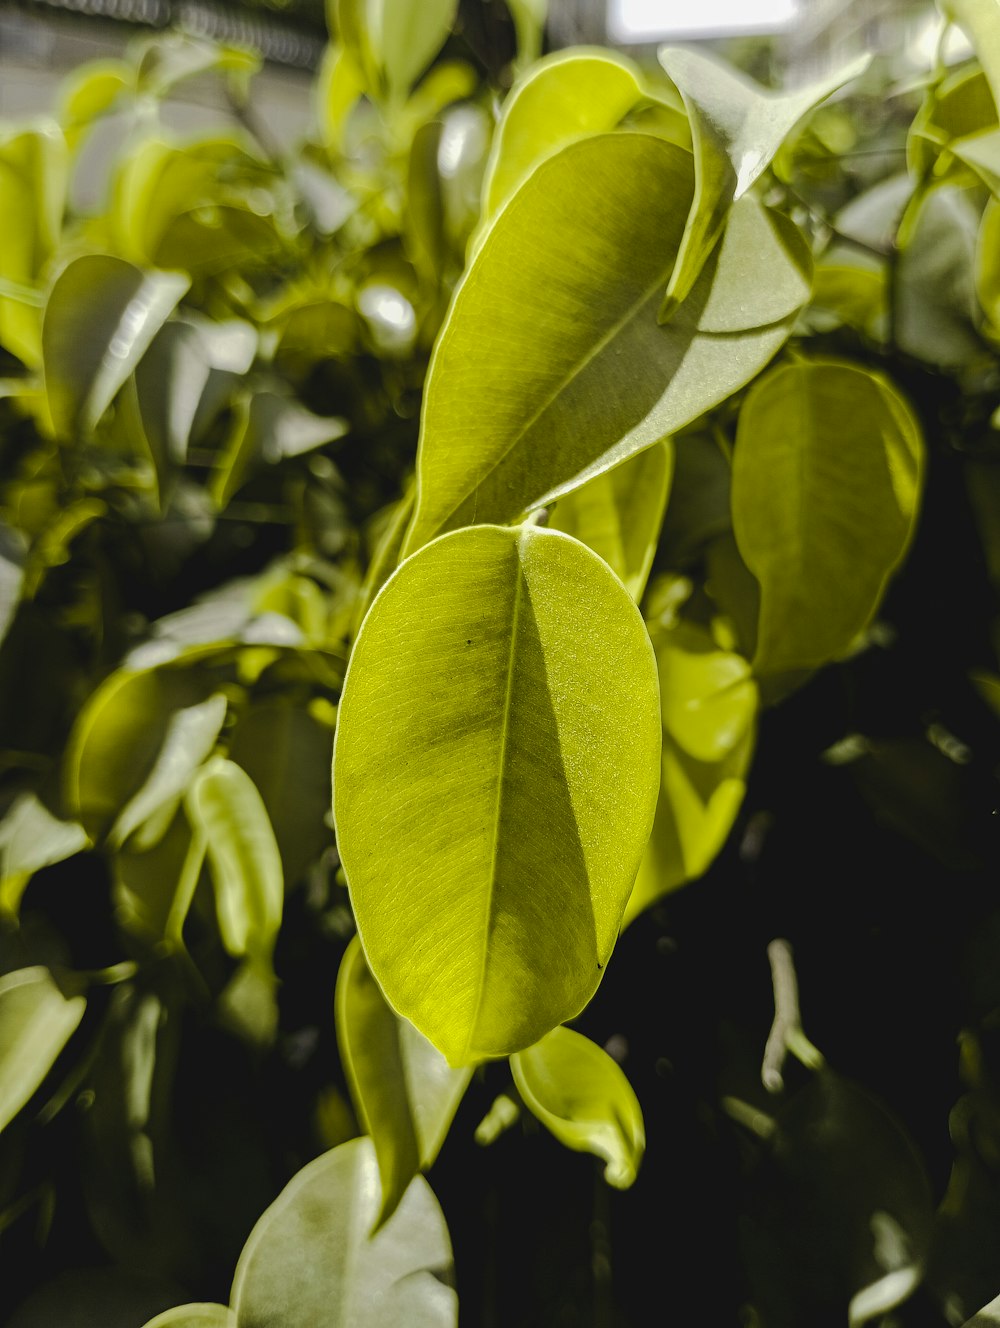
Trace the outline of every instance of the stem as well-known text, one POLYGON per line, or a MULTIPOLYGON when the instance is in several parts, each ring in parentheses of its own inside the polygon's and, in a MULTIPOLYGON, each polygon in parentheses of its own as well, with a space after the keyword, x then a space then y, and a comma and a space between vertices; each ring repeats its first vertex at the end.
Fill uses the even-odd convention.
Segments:
POLYGON ((824 1063, 823 1055, 809 1041, 802 1030, 797 979, 794 966, 791 945, 786 940, 776 939, 768 945, 768 958, 770 963, 774 996, 775 1016, 765 1049, 761 1073, 763 1085, 771 1093, 779 1093, 784 1089, 783 1067, 787 1054, 791 1053, 807 1068, 815 1070, 821 1068, 824 1063))
POLYGON ((526 527, 530 527, 543 528, 547 526, 549 517, 549 510, 546 506, 531 511, 525 518, 522 524, 526 527))

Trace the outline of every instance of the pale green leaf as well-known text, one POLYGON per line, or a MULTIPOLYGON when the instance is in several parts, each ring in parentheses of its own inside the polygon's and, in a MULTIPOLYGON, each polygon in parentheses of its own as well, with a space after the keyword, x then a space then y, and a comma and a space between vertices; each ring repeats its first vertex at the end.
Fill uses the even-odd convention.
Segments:
POLYGON ((178 1307, 164 1312, 148 1322, 143 1328, 237 1328, 237 1320, 235 1315, 227 1306, 202 1302, 178 1307))
POLYGON ((195 771, 210 754, 217 740, 226 716, 227 704, 225 696, 218 693, 197 704, 179 709, 170 716, 163 741, 152 768, 142 785, 122 809, 109 834, 111 847, 119 847, 137 831, 135 848, 141 851, 159 838, 141 832, 142 827, 155 814, 168 810, 168 820, 179 805, 195 771))
POLYGON ((598 1044, 567 1028, 557 1027, 532 1046, 510 1057, 510 1065, 516 1086, 526 1105, 560 1142, 573 1150, 590 1152, 605 1161, 605 1181, 623 1190, 634 1184, 645 1149, 645 1133, 641 1107, 621 1067, 598 1044))
POLYGON ((224 507, 260 464, 272 464, 284 458, 301 454, 343 436, 349 426, 343 418, 318 416, 294 399, 269 391, 259 391, 238 403, 232 431, 220 455, 210 486, 213 500, 219 508, 224 507))
POLYGON ((682 95, 691 123, 695 172, 694 197, 660 314, 665 321, 689 294, 724 225, 729 208, 760 178, 797 122, 838 88, 862 74, 871 57, 864 56, 818 82, 789 93, 770 91, 719 60, 689 48, 664 47, 658 54, 662 65, 682 95))
POLYGON ((540 162, 576 139, 612 130, 645 94, 633 63, 611 52, 578 49, 556 52, 537 63, 508 97, 496 132, 483 185, 483 215, 486 220, 494 215, 540 162))
POLYGON ((458 1307, 455 1292, 448 1283, 452 1268, 452 1254, 445 1220, 431 1190, 421 1176, 414 1180, 393 1217, 369 1240, 380 1204, 378 1166, 371 1140, 362 1138, 346 1142, 312 1162, 294 1177, 254 1227, 238 1262, 230 1300, 238 1328, 409 1328, 456 1328, 458 1307))
POLYGON ((376 543, 356 607, 351 636, 356 635, 375 596, 398 565, 403 541, 414 511, 415 487, 411 481, 402 497, 394 507, 376 543))
POLYGON ((511 1053, 578 1013, 599 985, 649 830, 656 796, 660 739, 655 660, 638 612, 623 587, 595 554, 559 531, 481 526, 448 534, 400 565, 368 613, 355 644, 340 706, 334 757, 334 803, 338 842, 368 963, 392 1007, 415 1024, 455 1066, 511 1053))
POLYGON ((664 727, 660 794, 651 835, 625 915, 625 926, 664 895, 705 872, 725 842, 744 797, 746 777, 754 747, 758 696, 745 658, 718 645, 708 630, 692 623, 684 623, 656 634, 662 715, 664 727))
POLYGON ((47 967, 36 966, 14 971, 0 978, 0 1129, 4 1129, 37 1090, 82 1019, 86 1004, 82 994, 67 994, 47 967))
POLYGON ((64 860, 88 847, 89 840, 81 824, 56 818, 34 793, 24 793, 15 800, 0 823, 0 912, 16 914, 22 893, 30 877, 42 868, 64 860))
POLYGON ((931 364, 956 370, 987 354, 974 327, 977 310, 974 269, 979 213, 965 190, 947 184, 925 195, 914 217, 908 241, 902 248, 896 265, 894 337, 900 349, 931 364))
POLYGON ((1000 107, 1000 0, 939 0, 939 5, 945 17, 957 23, 968 35, 983 68, 996 106, 1000 107))
MULTIPOLYGON (((59 240, 68 184, 68 151, 64 137, 55 125, 45 125, 0 138, 0 215, 3 219, 3 242, 0 246, 0 281, 32 289, 59 240)), ((36 371, 42 364, 41 317, 34 305, 2 294, 0 298, 0 344, 36 371)))
POLYGON ((330 42, 327 47, 317 75, 315 90, 317 119, 322 140, 328 151, 338 155, 343 152, 345 129, 349 116, 365 91, 365 77, 352 51, 343 45, 330 42))
POLYGON ((996 1328, 1000 1323, 1000 1297, 999 1295, 964 1324, 963 1328, 996 1328))
POLYGON ((438 1050, 408 1021, 397 1016, 387 1004, 366 963, 359 939, 355 936, 344 955, 338 973, 335 1004, 338 1047, 359 1121, 374 1142, 382 1184, 382 1204, 377 1221, 380 1227, 396 1209, 414 1175, 432 1165, 439 1152, 471 1076, 471 1069, 452 1069, 438 1050))
POLYGON ((0 519, 0 642, 5 637, 20 601, 24 575, 24 568, 27 546, 23 533, 0 519))
POLYGON ((996 128, 997 112, 985 75, 980 68, 964 68, 946 77, 940 84, 928 89, 923 102, 909 128, 907 139, 907 164, 912 178, 932 182, 948 182, 965 185, 975 182, 975 176, 955 162, 954 155, 960 141, 996 128))
POLYGON ((189 817, 206 841, 207 857, 215 890, 217 915, 223 944, 232 956, 269 955, 273 948, 282 917, 284 888, 280 854, 263 800, 249 775, 232 761, 217 756, 199 770, 185 798, 189 817))
POLYGON ((42 335, 45 384, 56 433, 66 436, 91 431, 137 365, 153 339, 188 288, 190 279, 178 272, 145 272, 121 259, 108 255, 90 254, 71 261, 55 281, 44 312, 42 335))
POLYGON ((77 146, 82 132, 100 117, 108 113, 123 92, 134 88, 134 76, 132 68, 127 61, 116 59, 91 60, 71 72, 60 85, 58 100, 58 117, 73 147, 77 146))
POLYGON ((447 39, 457 12, 458 0, 336 0, 336 20, 340 40, 350 52, 358 67, 366 71, 369 92, 376 94, 384 90, 393 101, 402 101, 447 39))
POLYGON ((976 296, 994 337, 1000 336, 1000 201, 991 198, 983 214, 978 232, 974 264, 974 277, 976 296))
POLYGON ((425 389, 418 467, 418 506, 403 551, 410 554, 438 532, 479 521, 511 521, 650 446, 723 400, 757 373, 786 339, 795 314, 808 298, 811 262, 797 229, 748 198, 739 202, 723 243, 715 249, 690 299, 666 328, 656 322, 660 295, 672 267, 693 185, 690 153, 651 135, 629 133, 596 136, 571 145, 540 165, 497 217, 462 282, 438 341, 425 389))
POLYGON ((138 90, 162 97, 183 80, 212 72, 238 74, 246 77, 258 71, 262 63, 262 57, 248 48, 224 45, 186 32, 173 31, 157 34, 140 47, 136 68, 136 81, 138 90))
POLYGON ((668 439, 642 452, 610 471, 602 473, 560 499, 549 518, 549 527, 568 533, 597 552, 619 577, 636 603, 641 598, 649 573, 663 521, 673 465, 673 447, 668 439))
POLYGON ((982 182, 995 197, 1000 197, 1000 127, 990 131, 957 141, 952 144, 952 150, 955 156, 970 168, 973 177, 970 183, 982 182))
POLYGON ((923 472, 924 448, 918 423, 895 389, 881 376, 846 363, 822 362, 788 364, 767 373, 749 392, 740 415, 732 478, 733 525, 739 551, 761 586, 761 607, 754 670, 763 674, 816 668, 843 653, 875 613, 888 578, 903 557, 914 528, 923 472))

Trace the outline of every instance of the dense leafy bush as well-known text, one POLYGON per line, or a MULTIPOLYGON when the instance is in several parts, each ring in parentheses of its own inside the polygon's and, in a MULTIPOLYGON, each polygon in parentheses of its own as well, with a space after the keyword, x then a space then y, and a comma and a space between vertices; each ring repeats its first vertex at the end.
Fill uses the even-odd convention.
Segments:
POLYGON ((996 825, 1000 692, 991 628, 999 573, 1000 13, 993 0, 953 4, 980 58, 897 89, 863 60, 810 88, 770 92, 694 49, 666 48, 655 71, 589 48, 539 57, 538 6, 511 4, 518 49, 508 96, 474 54, 452 1, 340 2, 316 94, 316 138, 290 154, 254 118, 253 57, 174 34, 72 76, 51 121, 7 127, 0 142, 1 579, 0 1200, 10 1324, 314 1326, 480 1323, 636 1325, 657 1317, 729 1324, 961 1324, 1000 1289, 996 825), (226 86, 235 128, 183 141, 164 128, 174 88, 194 76, 226 86))

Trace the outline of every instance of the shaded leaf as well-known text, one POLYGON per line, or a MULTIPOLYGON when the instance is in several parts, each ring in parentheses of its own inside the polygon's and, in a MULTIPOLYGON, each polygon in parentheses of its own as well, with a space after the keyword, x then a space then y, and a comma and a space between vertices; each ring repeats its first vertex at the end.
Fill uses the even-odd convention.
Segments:
POLYGON ((471 1069, 453 1070, 438 1050, 408 1021, 397 1016, 387 1004, 366 963, 359 939, 355 936, 344 955, 338 973, 335 1004, 338 1047, 360 1123, 374 1142, 381 1180, 382 1204, 376 1221, 379 1227, 393 1214, 415 1174, 433 1165, 471 1077, 471 1069))
POLYGON ((862 74, 871 57, 864 56, 815 84, 787 93, 773 93, 719 60, 689 48, 665 47, 659 51, 660 62, 682 95, 691 122, 695 175, 694 197, 659 316, 665 321, 687 297, 722 229, 729 209, 761 177, 788 135, 801 118, 838 88, 862 74))
POLYGON ((4 1129, 38 1089, 83 1017, 86 1001, 82 994, 68 995, 56 981, 51 971, 42 965, 13 971, 0 978, 0 1129, 4 1129))
POLYGON ((749 392, 740 415, 732 478, 733 526, 740 553, 761 586, 761 606, 754 668, 759 674, 816 668, 845 651, 875 613, 889 576, 903 557, 914 527, 923 471, 923 442, 916 419, 886 379, 858 367, 830 361, 786 365, 768 372, 749 392))
POLYGON ((599 1045, 566 1027, 557 1027, 534 1045, 510 1057, 510 1064, 515 1083, 526 1105, 560 1142, 573 1150, 590 1152, 605 1161, 605 1180, 616 1188, 625 1189, 634 1184, 645 1148, 645 1133, 641 1107, 621 1067, 599 1045))
POLYGON ((691 154, 656 137, 632 133, 595 136, 569 146, 540 165, 497 218, 466 273, 439 338, 425 389, 418 467, 418 505, 403 551, 410 554, 436 533, 476 521, 510 521, 652 445, 716 404, 758 372, 785 340, 795 313, 808 297, 811 263, 798 231, 748 198, 741 202, 689 301, 665 328, 656 323, 659 298, 675 257, 684 220, 678 201, 691 197, 691 154))
POLYGON ((995 0, 939 0, 939 7, 944 15, 961 26, 969 37, 981 64, 992 94, 995 105, 1000 107, 1000 7, 995 0))
POLYGON ((261 463, 273 464, 287 457, 296 456, 343 436, 347 431, 347 422, 339 417, 319 417, 293 399, 270 391, 259 391, 238 404, 235 426, 220 457, 211 482, 212 498, 221 509, 261 463))
POLYGON ((189 287, 189 278, 177 272, 146 272, 114 256, 90 254, 71 261, 55 281, 44 314, 42 335, 45 384, 56 433, 66 436, 91 431, 137 365, 155 335, 189 287))
POLYGON ((949 185, 935 190, 923 198, 906 245, 902 248, 897 265, 895 312, 895 338, 900 348, 921 360, 955 370, 984 355, 984 348, 977 334, 974 321, 977 307, 974 285, 974 259, 980 217, 965 191, 949 185))
POLYGON ((354 647, 339 712, 334 761, 335 816, 339 846, 368 963, 391 1005, 420 1029, 455 1066, 516 1051, 580 1011, 599 983, 650 827, 658 782, 659 725, 655 664, 639 614, 618 581, 591 551, 558 531, 477 527, 449 534, 400 565, 369 611, 354 647))
POLYGON ((6 634, 19 604, 24 578, 24 568, 27 546, 23 534, 18 530, 0 520, 0 643, 6 634))
POLYGON ((379 1328, 455 1328, 458 1300, 445 1279, 451 1272, 452 1256, 445 1220, 429 1187, 420 1176, 414 1180, 393 1217, 372 1239, 368 1238, 380 1205, 378 1169, 372 1141, 362 1138, 346 1142, 312 1162, 296 1175, 254 1227, 238 1262, 230 1300, 240 1328, 379 1328))
POLYGON ((81 824, 56 818, 34 793, 24 793, 15 800, 0 823, 0 911, 16 915, 22 894, 31 876, 42 868, 64 860, 88 847, 89 840, 81 824))

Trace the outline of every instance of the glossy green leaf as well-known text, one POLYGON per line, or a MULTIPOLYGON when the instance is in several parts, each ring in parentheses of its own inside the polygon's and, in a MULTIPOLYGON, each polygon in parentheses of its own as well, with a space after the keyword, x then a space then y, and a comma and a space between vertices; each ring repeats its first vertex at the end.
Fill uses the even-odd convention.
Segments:
POLYGON ((560 532, 482 526, 451 533, 403 563, 374 602, 355 643, 340 707, 334 758, 334 803, 338 842, 368 963, 392 1006, 416 1025, 455 1066, 514 1052, 580 1011, 600 982, 651 824, 658 780, 659 724, 655 662, 638 612, 621 585, 597 556, 560 532))
POLYGON ((351 52, 358 66, 367 71, 369 92, 377 92, 384 87, 390 97, 398 101, 403 99, 448 38, 458 7, 457 0, 336 0, 336 17, 340 40, 351 52))
POLYGON ((448 1282, 453 1262, 445 1219, 426 1181, 416 1177, 395 1214, 372 1238, 368 1238, 380 1206, 378 1167, 371 1140, 361 1138, 345 1143, 318 1158, 298 1173, 256 1224, 239 1260, 230 1297, 238 1328, 425 1328, 453 1328, 457 1321, 457 1297, 448 1282))
POLYGON ((158 836, 149 837, 140 831, 153 816, 167 809, 169 818, 179 805, 195 771, 211 753, 226 717, 227 703, 224 695, 216 694, 197 704, 179 709, 170 716, 162 745, 146 780, 122 810, 109 834, 111 847, 118 847, 137 831, 135 847, 140 850, 150 845, 158 836))
POLYGON ((734 652, 721 648, 706 629, 691 623, 684 623, 655 635, 664 730, 660 794, 651 835, 625 914, 625 926, 664 895, 704 874, 725 842, 741 805, 754 746, 758 696, 746 660, 734 652))
POLYGON ((253 781, 239 765, 217 756, 199 770, 186 797, 186 807, 193 824, 204 836, 215 893, 220 933, 225 947, 232 956, 270 955, 280 926, 284 891, 281 858, 264 803, 253 781))
POLYGON ((209 678, 192 669, 166 667, 141 670, 121 669, 111 674, 84 704, 74 724, 64 762, 64 791, 67 808, 92 838, 98 839, 108 832, 125 807, 146 783, 160 758, 176 713, 187 708, 200 706, 215 691, 209 678))
MULTIPOLYGON (((3 218, 3 242, 0 246, 0 280, 31 289, 41 276, 59 238, 66 197, 68 174, 68 153, 64 137, 55 125, 45 125, 0 138, 0 214, 3 218)), ((42 364, 41 318, 35 305, 0 292, 0 344, 34 370, 42 364)))
POLYGON ((759 674, 816 668, 843 653, 875 613, 890 574, 903 557, 914 527, 922 480, 924 448, 918 422, 890 383, 879 375, 845 363, 815 362, 784 365, 768 373, 751 389, 741 411, 733 466, 732 501, 734 531, 741 555, 761 586, 761 608, 754 668, 759 674))
POLYGON ((86 1005, 85 996, 66 993, 47 967, 35 966, 14 971, 0 978, 0 1129, 5 1128, 37 1090, 81 1021, 86 1005))
POLYGON ((45 309, 42 334, 45 383, 55 431, 65 437, 92 429, 137 365, 153 339, 188 288, 190 279, 178 272, 146 272, 114 256, 90 254, 71 261, 55 281, 45 309))
POLYGON ((238 1322, 234 1313, 227 1306, 202 1302, 181 1306, 164 1312, 148 1322, 143 1328, 237 1328, 238 1322))
POLYGON ((286 457, 295 456, 341 437, 347 430, 347 422, 343 418, 317 416, 293 398, 268 391, 258 391, 240 402, 236 411, 234 428, 220 457, 212 479, 211 490, 216 505, 222 509, 259 464, 275 463, 286 457))
POLYGON ((647 580, 663 522, 673 465, 673 448, 668 439, 654 445, 610 471, 602 473, 560 499, 549 518, 549 527, 571 535, 597 552, 619 577, 635 601, 640 601, 647 580))
POLYGON ((537 63, 523 81, 516 85, 506 103, 495 135, 483 187, 483 213, 486 220, 494 215, 540 162, 576 139, 612 130, 645 94, 633 63, 611 52, 575 49, 568 52, 556 52, 537 63))
POLYGON ((946 17, 962 27, 972 43, 990 87, 996 107, 1000 107, 1000 3, 996 0, 939 0, 939 6, 946 17))
POLYGON ((665 437, 728 396, 760 370, 787 337, 791 320, 808 296, 811 262, 796 229, 750 199, 742 200, 689 301, 666 328, 657 324, 659 298, 674 261, 693 184, 690 153, 645 134, 599 135, 571 145, 540 165, 499 215, 467 272, 438 340, 425 390, 418 468, 417 510, 403 550, 410 553, 441 531, 477 521, 507 522, 569 490, 665 437))
POLYGON ((621 1067, 595 1042, 567 1028, 558 1026, 534 1045, 510 1057, 510 1064, 515 1084, 526 1105, 560 1142, 573 1150, 590 1152, 605 1161, 605 1180, 615 1188, 626 1189, 635 1181, 645 1148, 645 1133, 641 1107, 621 1067))
POLYGON ((408 1021, 397 1016, 388 1005, 366 962, 357 936, 346 950, 338 973, 335 1006, 338 1047, 360 1123, 374 1142, 382 1185, 382 1204, 377 1220, 379 1227, 393 1214, 415 1174, 433 1165, 471 1077, 471 1069, 452 1069, 438 1050, 408 1021))
POLYGON ((15 915, 24 889, 31 876, 42 868, 69 858, 89 845, 87 834, 81 825, 55 817, 38 797, 31 793, 24 793, 13 802, 0 824, 0 911, 15 915))
POLYGON ((773 93, 719 60, 689 48, 664 47, 658 54, 662 65, 684 99, 691 123, 695 173, 694 197, 659 316, 665 321, 688 296, 724 225, 728 209, 760 178, 797 122, 838 88, 862 74, 870 58, 865 56, 816 83, 789 93, 773 93))

